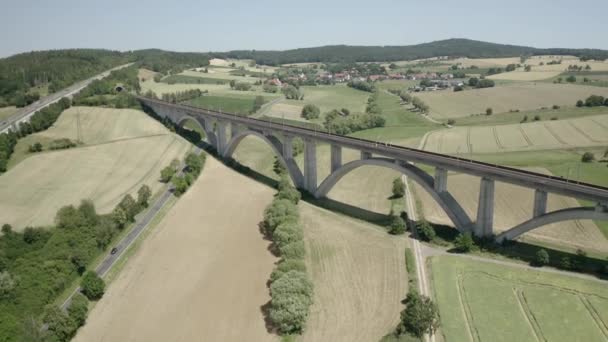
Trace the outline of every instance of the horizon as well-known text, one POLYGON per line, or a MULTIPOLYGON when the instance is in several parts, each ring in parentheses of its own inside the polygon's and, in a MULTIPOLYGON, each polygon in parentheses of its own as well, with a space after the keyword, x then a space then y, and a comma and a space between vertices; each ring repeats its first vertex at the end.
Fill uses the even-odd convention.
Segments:
POLYGON ((238 2, 229 5, 211 2, 200 3, 190 0, 182 0, 167 7, 158 0, 143 6, 111 0, 103 3, 85 4, 71 0, 62 0, 49 4, 33 4, 31 0, 21 2, 10 0, 0 17, 0 36, 4 43, 0 49, 0 58, 33 51, 87 48, 126 51, 149 49, 183 52, 225 52, 235 50, 283 51, 302 48, 337 45, 360 46, 406 46, 461 37, 478 41, 539 48, 608 49, 608 42, 601 37, 608 29, 608 25, 601 16, 608 11, 608 3, 601 1, 580 1, 575 4, 569 2, 544 0, 531 4, 520 0, 507 4, 497 2, 491 3, 474 0, 462 2, 456 9, 431 3, 412 6, 413 2, 382 0, 370 5, 341 0, 327 4, 317 0, 288 8, 267 0, 253 4, 238 2), (47 25, 22 26, 26 20, 47 25), (581 34, 571 27, 585 27, 585 34, 581 34), (581 8, 594 10, 581 12, 581 8), (537 16, 540 10, 544 16, 537 16))

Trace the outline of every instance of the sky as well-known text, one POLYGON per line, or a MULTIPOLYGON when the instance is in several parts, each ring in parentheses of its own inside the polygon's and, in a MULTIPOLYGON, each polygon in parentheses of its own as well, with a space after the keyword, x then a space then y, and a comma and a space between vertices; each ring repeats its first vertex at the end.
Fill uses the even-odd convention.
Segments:
POLYGON ((126 51, 147 48, 157 48, 176 51, 225 51, 239 49, 276 50, 337 44, 358 45, 408 45, 451 38, 466 38, 491 42, 539 47, 597 48, 608 49, 608 0, 514 0, 510 1, 478 0, 417 0, 359 0, 253 1, 231 0, 227 1, 187 0, 158 1, 106 0, 0 0, 0 58, 25 51, 67 48, 101 48, 126 51))

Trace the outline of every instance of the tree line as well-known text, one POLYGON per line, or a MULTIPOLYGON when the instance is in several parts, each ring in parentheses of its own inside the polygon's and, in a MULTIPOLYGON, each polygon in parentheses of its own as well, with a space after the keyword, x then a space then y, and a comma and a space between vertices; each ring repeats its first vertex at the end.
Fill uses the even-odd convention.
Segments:
POLYGON ((149 186, 143 185, 138 192, 137 200, 130 195, 126 195, 110 214, 99 215, 91 201, 83 200, 78 206, 70 205, 60 208, 56 214, 53 227, 26 227, 22 232, 14 231, 12 226, 4 223, 0 240, 0 287, 0 341, 22 341, 33 335, 45 334, 40 340, 68 341, 86 319, 88 300, 97 300, 103 295, 104 287, 103 281, 88 269, 95 258, 108 248, 114 237, 134 219, 135 215, 148 206, 151 193, 149 186), (77 295, 68 309, 67 313, 51 303, 81 275, 85 275, 81 283, 83 296, 77 295), (48 324, 48 329, 43 332, 41 324, 48 324))
POLYGON ((378 94, 376 90, 368 99, 365 113, 350 113, 350 111, 343 109, 339 111, 335 109, 325 114, 324 127, 330 132, 343 135, 362 130, 378 127, 384 127, 386 120, 382 115, 382 111, 377 102, 378 98, 378 94))
POLYGON ((62 98, 57 102, 46 107, 34 113, 28 122, 20 122, 16 130, 9 130, 9 133, 0 133, 0 174, 6 171, 8 162, 13 152, 18 140, 30 134, 44 130, 52 125, 63 111, 71 106, 71 101, 67 98, 62 98))

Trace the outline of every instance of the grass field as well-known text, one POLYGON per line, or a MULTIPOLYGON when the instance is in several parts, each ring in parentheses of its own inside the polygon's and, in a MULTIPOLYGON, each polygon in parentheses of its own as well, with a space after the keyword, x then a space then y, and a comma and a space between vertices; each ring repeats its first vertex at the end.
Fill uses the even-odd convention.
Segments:
POLYGON ((495 80, 500 80, 523 81, 533 81, 549 79, 559 75, 562 71, 531 71, 527 72, 519 69, 514 71, 501 73, 489 76, 487 78, 495 80))
POLYGON ((434 294, 439 307, 441 322, 441 333, 446 341, 568 341, 605 341, 608 337, 608 288, 602 283, 554 274, 470 260, 453 256, 440 256, 431 259, 434 294))
POLYGON ((0 122, 17 112, 17 108, 14 106, 9 106, 7 107, 1 107, 0 110, 0 122))
POLYGON ((270 243, 264 239, 258 228, 264 208, 272 200, 273 190, 257 183, 227 168, 213 158, 208 158, 203 173, 190 189, 185 193, 131 258, 90 314, 86 324, 78 333, 74 341, 167 341, 171 340, 194 341, 273 341, 278 339, 267 331, 261 308, 270 300, 266 283, 277 260, 268 249, 270 243))
POLYGON ((407 288, 407 275, 405 263, 405 239, 392 236, 374 226, 316 207, 304 202, 300 202, 300 215, 303 226, 307 253, 306 262, 315 287, 313 304, 302 341, 377 341, 395 327, 399 319, 399 312, 404 308, 400 301, 404 298, 407 288))
POLYGON ((213 78, 209 77, 197 76, 193 76, 181 74, 176 75, 171 75, 162 79, 162 82, 170 84, 178 83, 187 84, 228 84, 230 81, 230 79, 213 78))
POLYGON ((0 177, 0 215, 5 223, 11 223, 18 231, 29 225, 47 225, 52 223, 56 212, 63 205, 78 204, 81 199, 87 198, 93 200, 99 213, 108 213, 126 193, 135 194, 141 185, 146 184, 155 191, 163 185, 159 181, 159 171, 175 158, 182 158, 188 149, 188 144, 181 138, 168 132, 163 126, 140 111, 79 107, 75 107, 64 112, 55 125, 44 132, 31 135, 19 141, 17 148, 21 150, 27 149, 27 142, 32 143, 40 139, 43 143, 55 138, 66 137, 75 140, 79 138, 84 144, 74 149, 45 152, 28 156, 22 155, 20 163, 13 163, 11 169, 0 177))
POLYGON ((473 126, 488 125, 511 124, 520 124, 526 115, 528 118, 527 122, 532 122, 535 116, 539 117, 540 121, 547 121, 553 119, 561 120, 563 119, 578 118, 588 116, 608 114, 608 106, 589 107, 564 106, 557 109, 549 108, 526 111, 502 113, 499 115, 482 115, 458 118, 454 126, 473 126))
POLYGON ((468 127, 459 126, 449 129, 438 130, 429 134, 423 149, 440 153, 455 154, 487 153, 554 149, 600 146, 608 146, 608 115, 598 115, 572 119, 531 122, 520 124, 468 127))
POLYGON ((254 109, 255 97, 253 96, 221 96, 205 95, 186 102, 193 106, 207 109, 218 110, 225 112, 247 115, 254 109))
POLYGON ((465 117, 474 114, 485 113, 487 108, 492 108, 495 115, 513 110, 535 110, 545 107, 551 108, 553 105, 572 106, 580 99, 584 99, 593 94, 597 95, 608 96, 608 88, 577 85, 546 83, 542 82, 536 83, 515 83, 491 88, 467 90, 459 92, 447 91, 428 92, 415 94, 430 106, 430 112, 432 116, 441 119, 465 117))

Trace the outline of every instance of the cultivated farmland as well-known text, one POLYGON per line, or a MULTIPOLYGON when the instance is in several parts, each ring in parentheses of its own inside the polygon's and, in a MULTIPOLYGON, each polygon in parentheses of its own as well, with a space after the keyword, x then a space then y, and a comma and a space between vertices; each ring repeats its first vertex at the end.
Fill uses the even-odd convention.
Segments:
POLYGON ((431 259, 434 294, 439 307, 441 322, 441 333, 446 341, 604 341, 608 338, 608 289, 604 283, 527 269, 504 266, 492 263, 471 260, 454 256, 439 256, 431 259))
MULTIPOLYGON (((604 253, 608 252, 608 241, 593 222, 588 220, 575 220, 562 222, 541 227, 525 234, 518 239, 529 240, 535 240, 555 245, 566 246, 570 248, 577 248, 604 253)), ((494 227, 496 234, 531 218, 533 205, 534 194, 533 190, 496 181, 495 188, 494 227)), ((462 174, 450 174, 448 182, 448 189, 463 207, 471 219, 475 218, 478 202, 479 178, 462 174)), ((424 216, 429 221, 440 224, 451 225, 451 221, 431 197, 420 187, 416 186, 416 195, 421 199, 424 216)), ((548 198, 548 211, 581 206, 575 199, 551 194, 548 198)), ((531 171, 546 173, 550 173, 543 169, 532 169, 531 171)))
POLYGON ((99 213, 107 213, 128 193, 135 194, 141 185, 146 184, 154 191, 160 189, 159 172, 175 158, 181 159, 189 148, 187 143, 181 138, 167 131, 163 126, 140 111, 78 107, 65 111, 54 126, 46 131, 29 136, 27 141, 31 142, 36 141, 38 137, 43 141, 47 141, 51 138, 68 138, 81 141, 85 144, 77 148, 47 152, 32 155, 19 163, 0 177, 0 215, 5 223, 11 223, 18 231, 29 225, 48 225, 52 223, 57 210, 64 205, 77 204, 84 198, 93 200, 99 213))
POLYGON ((371 225, 318 208, 304 202, 300 202, 300 215, 303 226, 307 253, 306 262, 315 287, 314 300, 302 341, 377 341, 396 326, 403 306, 400 302, 404 297, 407 289, 407 278, 404 252, 406 241, 402 238, 391 236, 371 225))
POLYGON ((244 341, 273 341, 277 338, 266 330, 262 308, 270 299, 266 283, 277 259, 268 250, 269 242, 263 239, 258 227, 264 208, 272 199, 273 190, 257 183, 227 168, 213 158, 208 158, 204 170, 194 185, 182 197, 143 244, 109 288, 101 301, 95 306, 85 325, 78 333, 75 341, 176 341, 244 341))
POLYGON ((566 106, 572 106, 580 99, 584 99, 593 94, 608 96, 608 88, 577 85, 545 83, 531 83, 519 83, 482 89, 475 89, 458 92, 447 91, 427 92, 415 94, 430 106, 430 112, 432 116, 441 119, 464 117, 485 112, 487 108, 493 108, 494 115, 512 110, 532 110, 555 105, 566 106))
POLYGON ((428 134, 423 149, 435 152, 453 154, 489 153, 540 150, 580 147, 603 146, 608 145, 608 115, 597 115, 573 119, 531 122, 520 124, 501 125, 493 126, 458 127, 434 131, 428 134))

